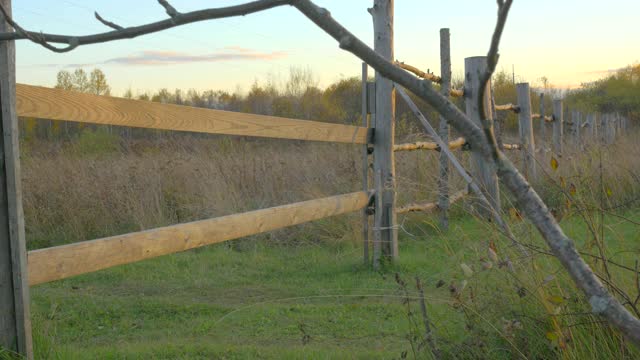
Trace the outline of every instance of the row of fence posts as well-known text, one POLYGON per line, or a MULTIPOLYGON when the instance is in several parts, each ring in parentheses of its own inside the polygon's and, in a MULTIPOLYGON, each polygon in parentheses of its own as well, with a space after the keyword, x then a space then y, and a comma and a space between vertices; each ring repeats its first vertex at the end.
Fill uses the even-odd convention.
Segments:
MULTIPOLYGON (((362 124, 370 128, 370 144, 365 145, 363 151, 363 190, 369 190, 368 178, 372 175, 376 194, 374 203, 363 211, 364 261, 366 265, 372 264, 378 270, 383 260, 393 261, 398 255, 398 226, 396 216, 396 187, 393 145, 395 132, 395 91, 392 82, 376 73, 375 82, 368 82, 367 65, 363 64, 362 75, 363 87, 362 124), (369 241, 369 230, 373 231, 373 242, 369 241), (371 215, 373 215, 373 227, 368 226, 371 215), (372 244, 373 253, 370 259, 369 248, 372 244)), ((604 114, 582 113, 574 110, 570 114, 570 121, 566 121, 562 99, 553 100, 551 115, 546 115, 544 94, 540 94, 540 112, 534 115, 531 104, 531 89, 528 83, 516 84, 517 104, 509 109, 517 112, 518 118, 520 143, 518 148, 522 151, 523 173, 528 180, 535 181, 537 177, 536 146, 534 135, 534 121, 539 120, 540 150, 544 152, 550 150, 558 156, 562 156, 565 137, 570 137, 575 145, 583 146, 588 140, 610 144, 614 142, 617 134, 628 128, 629 120, 617 113, 604 114), (547 148, 547 123, 551 123, 551 150, 547 148)), ((482 128, 485 118, 498 128, 496 105, 490 82, 485 89, 484 114, 480 114, 478 98, 480 91, 480 75, 487 69, 487 58, 483 56, 465 58, 465 84, 463 93, 467 116, 482 128)), ((388 60, 393 62, 393 0, 374 0, 374 6, 370 10, 374 26, 374 50, 388 60)), ((494 211, 501 212, 501 206, 498 179, 494 165, 478 154, 471 153, 470 170, 494 211)), ((438 198, 437 202, 442 230, 446 231, 449 225, 448 214, 450 206, 449 169, 450 161, 442 151, 439 158, 438 198)), ((445 28, 440 30, 441 81, 441 95, 451 97, 451 74, 450 31, 445 28)), ((439 117, 439 134, 442 140, 447 144, 450 136, 450 128, 445 118, 439 117)), ((491 218, 491 210, 484 205, 475 204, 476 214, 486 218, 491 218)), ((502 146, 500 137, 497 142, 502 146)))

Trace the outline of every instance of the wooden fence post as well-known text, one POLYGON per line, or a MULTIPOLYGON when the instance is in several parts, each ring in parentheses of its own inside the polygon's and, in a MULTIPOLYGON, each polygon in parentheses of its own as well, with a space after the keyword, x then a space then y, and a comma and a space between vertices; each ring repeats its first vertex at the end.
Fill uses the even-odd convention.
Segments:
MULTIPOLYGON (((396 258, 398 254, 397 231, 395 208, 396 196, 395 169, 393 148, 395 132, 395 92, 392 81, 385 78, 376 71, 376 99, 374 147, 374 172, 382 174, 374 178, 382 183, 375 186, 383 192, 375 196, 381 196, 381 208, 377 208, 381 216, 375 216, 379 221, 374 223, 375 228, 381 232, 382 256, 390 260, 396 258)), ((376 52, 389 61, 394 61, 394 0, 374 0, 374 6, 369 10, 373 17, 374 29, 374 48, 376 52)), ((374 258, 374 267, 379 268, 380 259, 374 258)))
POLYGON ((595 117, 593 113, 588 113, 586 116, 586 123, 588 127, 588 134, 585 136, 587 137, 589 142, 593 142, 596 133, 595 130, 595 117))
POLYGON ((562 156, 563 145, 562 140, 563 142, 563 104, 562 100, 554 100, 553 105, 553 150, 558 156, 562 156))
POLYGON ((546 129, 545 112, 544 93, 541 93, 540 96, 540 109, 539 109, 541 117, 540 120, 540 137, 538 141, 540 145, 540 146, 544 151, 546 140, 547 142, 546 135, 546 129))
POLYGON ((580 111, 576 111, 575 128, 575 137, 576 145, 579 147, 581 144, 581 136, 582 118, 582 114, 580 111))
MULTIPOLYGON (((479 92, 481 87, 480 78, 485 72, 487 67, 487 59, 484 55, 477 57, 470 57, 465 59, 465 103, 467 116, 482 128, 484 121, 492 121, 493 115, 491 112, 491 81, 486 84, 484 103, 485 114, 481 114, 478 105, 479 92)), ((487 198, 491 206, 499 213, 501 212, 498 180, 495 167, 492 163, 486 162, 482 156, 473 152, 471 155, 471 167, 473 175, 487 198)), ((478 213, 486 219, 491 219, 491 213, 490 209, 483 209, 478 213)))
MULTIPOLYGON (((362 126, 369 128, 368 113, 369 115, 368 100, 368 65, 363 62, 362 65, 362 80, 361 92, 362 90, 361 99, 362 103, 361 106, 362 126)), ((368 266, 369 262, 369 217, 368 208, 364 207, 363 212, 363 261, 365 266, 368 266)), ((369 144, 365 143, 363 146, 363 176, 362 181, 363 191, 369 191, 369 186, 368 182, 369 178, 369 144)))
MULTIPOLYGON (((14 351, 29 359, 33 359, 29 302, 29 288, 26 268, 27 264, 22 203, 19 151, 18 121, 16 111, 15 68, 15 41, 1 41, 0 46, 0 114, 2 122, 1 146, 2 158, 0 168, 0 282, 0 347, 14 351)), ((11 28, 2 17, 0 21, 0 32, 13 32, 11 28)), ((11 0, 0 0, 7 12, 11 15, 11 0)))
MULTIPOLYGON (((445 152, 441 150, 440 155, 439 198, 438 203, 441 213, 441 226, 444 231, 448 230, 449 225, 448 216, 448 212, 450 205, 448 180, 449 182, 449 161, 445 152)), ((446 97, 449 97, 451 85, 451 67, 450 44, 450 31, 446 28, 440 29, 440 45, 441 67, 441 94, 446 97)), ((440 116, 439 125, 439 135, 445 144, 448 144, 450 131, 448 121, 442 116, 440 116)))
POLYGON ((524 157, 524 171, 525 177, 529 180, 536 180, 535 151, 535 144, 533 130, 530 93, 530 85, 527 83, 520 83, 516 85, 517 95, 517 100, 520 110, 518 114, 519 122, 520 140, 524 157))

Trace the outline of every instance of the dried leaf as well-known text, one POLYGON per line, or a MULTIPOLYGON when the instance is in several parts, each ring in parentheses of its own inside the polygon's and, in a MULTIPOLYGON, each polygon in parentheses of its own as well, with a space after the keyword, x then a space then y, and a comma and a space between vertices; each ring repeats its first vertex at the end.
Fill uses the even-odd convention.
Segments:
POLYGON ((459 265, 462 268, 463 272, 466 277, 470 277, 473 276, 473 271, 467 264, 463 263, 459 265))
POLYGON ((553 170, 557 170, 559 166, 559 163, 557 159, 553 157, 551 159, 551 166, 553 170))
POLYGON ((498 261, 498 257, 496 252, 493 248, 489 247, 488 251, 488 255, 489 257, 492 261, 497 263, 498 261))
POLYGON ((577 191, 577 189, 575 185, 576 184, 571 183, 569 187, 569 193, 573 196, 575 196, 577 191))
POLYGON ((559 177, 561 187, 564 188, 566 187, 566 182, 564 177, 560 176, 560 179, 559 177))
POLYGON ((523 218, 519 211, 513 207, 509 209, 509 212, 511 219, 519 221, 521 221, 523 218))

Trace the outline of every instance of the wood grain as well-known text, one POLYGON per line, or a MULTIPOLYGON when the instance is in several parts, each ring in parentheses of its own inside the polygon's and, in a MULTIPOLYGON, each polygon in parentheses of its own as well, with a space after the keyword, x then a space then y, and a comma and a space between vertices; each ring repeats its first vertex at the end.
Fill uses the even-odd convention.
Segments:
MULTIPOLYGON (((7 349, 9 353, 0 350, 0 357, 5 354, 12 359, 11 352, 16 352, 21 359, 33 359, 32 337, 31 330, 29 287, 27 281, 27 264, 21 183, 18 126, 18 120, 15 108, 16 97, 15 48, 14 41, 0 41, 0 135, 2 139, 0 147, 0 349, 7 349)), ((0 19, 0 33, 13 31, 4 19, 0 19)), ((1 6, 11 15, 11 0, 1 0, 1 6)))
POLYGON ((89 123, 156 129, 205 133, 331 142, 362 144, 366 143, 367 129, 363 127, 269 116, 208 109, 104 96, 100 96, 56 89, 21 84, 17 84, 17 106, 18 116, 89 123))
POLYGON ((182 224, 55 247, 29 251, 28 256, 29 284, 35 285, 112 267, 226 241, 328 217, 360 210, 368 204, 370 196, 366 191, 347 194, 296 203, 248 212, 182 224))
MULTIPOLYGON (((380 232, 381 238, 380 242, 374 242, 374 257, 373 262, 374 268, 378 269, 381 263, 378 254, 387 259, 392 260, 398 257, 398 233, 396 225, 396 217, 394 209, 396 202, 396 179, 394 153, 393 148, 395 136, 396 111, 395 104, 395 92, 393 82, 376 71, 375 80, 375 113, 374 160, 374 167, 375 180, 382 181, 382 186, 375 183, 375 188, 381 190, 380 196, 382 201, 381 207, 376 209, 382 215, 374 218, 374 228, 380 232), (375 246, 381 247, 381 251, 376 251, 375 246)), ((369 10, 372 16, 374 32, 374 51, 388 61, 394 61, 394 6, 395 0, 374 0, 374 6, 369 10)))

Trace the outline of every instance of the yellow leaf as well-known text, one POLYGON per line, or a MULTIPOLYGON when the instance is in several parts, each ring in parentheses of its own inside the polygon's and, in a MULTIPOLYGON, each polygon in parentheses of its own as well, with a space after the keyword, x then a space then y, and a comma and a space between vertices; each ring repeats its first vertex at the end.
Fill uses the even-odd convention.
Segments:
POLYGON ((465 276, 467 277, 471 277, 473 275, 473 271, 467 264, 463 263, 459 265, 461 266, 461 267, 465 276))
POLYGON ((566 187, 566 182, 564 178, 565 177, 560 176, 560 184, 562 188, 566 187))
POLYGON ((490 247, 488 250, 488 255, 489 257, 492 261, 497 263, 498 261, 498 257, 496 251, 490 247))
POLYGON ((551 341, 556 341, 558 339, 558 335, 554 332, 547 332, 546 335, 547 339, 551 341))
POLYGON ((558 160, 557 159, 552 157, 551 162, 551 166, 553 170, 557 170, 559 166, 558 160))
POLYGON ((565 204, 567 209, 570 209, 572 204, 570 200, 568 199, 566 199, 566 203, 565 204))
POLYGON ((548 299, 546 300, 555 305, 560 305, 564 302, 564 298, 563 298, 560 296, 551 296, 547 298, 548 299))
POLYGON ((612 195, 612 190, 609 188, 607 188, 606 192, 608 197, 611 197, 612 195))
POLYGON ((522 220, 522 216, 517 209, 513 208, 511 208, 510 207, 509 212, 511 219, 516 220, 522 220))
POLYGON ((569 192, 572 196, 576 196, 575 195, 577 191, 575 184, 571 183, 569 188, 569 192))

